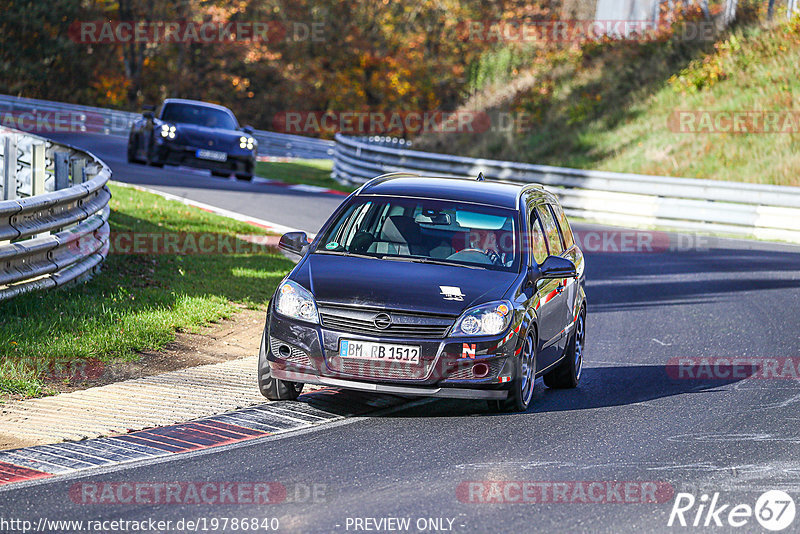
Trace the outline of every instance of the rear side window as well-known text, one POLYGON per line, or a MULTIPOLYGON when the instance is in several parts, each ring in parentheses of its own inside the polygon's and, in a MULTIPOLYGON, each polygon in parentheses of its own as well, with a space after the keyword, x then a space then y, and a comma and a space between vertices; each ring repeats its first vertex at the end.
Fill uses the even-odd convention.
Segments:
POLYGON ((570 249, 574 244, 574 237, 565 214, 561 206, 556 204, 551 204, 550 206, 560 227, 564 243, 566 249, 570 249))
POLYGON ((550 210, 543 206, 537 208, 544 232, 547 238, 549 249, 551 255, 561 255, 564 249, 561 240, 557 224, 550 210))

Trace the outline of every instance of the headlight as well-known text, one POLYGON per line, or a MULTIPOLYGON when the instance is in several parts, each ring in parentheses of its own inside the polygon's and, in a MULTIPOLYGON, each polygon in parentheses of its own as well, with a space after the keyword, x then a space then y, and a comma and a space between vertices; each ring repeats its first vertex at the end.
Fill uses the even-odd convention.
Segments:
POLYGON ((276 309, 280 314, 293 318, 313 323, 319 323, 319 320, 315 301, 312 294, 302 286, 290 280, 286 280, 280 286, 277 292, 276 309))
POLYGON ((252 150, 256 144, 256 140, 252 137, 247 137, 243 136, 239 138, 240 144, 239 143, 240 148, 245 149, 252 150))
POLYGON ((162 138, 175 139, 176 135, 176 128, 174 125, 162 124, 160 133, 162 138))
POLYGON ((471 308, 462 314, 455 324, 452 335, 457 336, 472 336, 495 335, 500 334, 509 327, 513 318, 513 305, 508 301, 497 301, 471 308))

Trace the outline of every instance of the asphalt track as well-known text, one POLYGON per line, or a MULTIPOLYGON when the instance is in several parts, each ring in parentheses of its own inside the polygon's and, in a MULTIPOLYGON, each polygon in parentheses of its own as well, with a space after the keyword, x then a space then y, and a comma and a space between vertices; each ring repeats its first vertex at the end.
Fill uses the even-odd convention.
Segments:
MULTIPOLYGON (((0 518, 179 520, 183 518, 278 518, 282 532, 362 532, 375 523, 356 523, 355 518, 411 518, 410 527, 398 531, 509 532, 762 532, 754 517, 743 527, 667 527, 676 492, 718 495, 719 504, 753 504, 767 490, 784 490, 800 505, 800 414, 800 380, 791 374, 800 360, 800 248, 730 240, 683 239, 663 233, 655 240, 681 250, 614 252, 619 229, 577 225, 583 236, 606 236, 606 246, 587 247, 588 309, 586 366, 580 388, 569 391, 548 390, 539 381, 531 409, 525 414, 491 415, 482 403, 444 400, 416 402, 387 415, 354 418, 300 432, 253 440, 201 454, 187 454, 76 478, 56 478, 0 491, 0 518), (278 482, 287 487, 324 486, 324 495, 268 505, 146 504, 81 505, 68 494, 76 482, 278 482), (781 361, 780 373, 765 373, 763 367, 740 374, 732 361, 696 378, 681 376, 677 358, 769 358, 781 361), (525 503, 496 502, 505 498, 492 490, 517 487, 508 481, 534 481, 541 490, 525 503), (634 489, 658 487, 656 502, 640 502, 634 489), (441 529, 417 529, 419 518, 446 518, 441 529), (581 495, 581 490, 607 487, 599 503, 581 495), (552 482, 566 482, 567 494, 554 495, 552 482), (629 500, 624 498, 624 487, 610 483, 634 482, 629 500), (506 481, 506 485, 489 485, 487 481, 506 481)), ((201 172, 127 165, 124 161, 124 139, 95 136, 73 136, 66 141, 90 150, 110 164, 117 180, 139 184, 314 233, 342 197, 291 191, 262 183, 247 184, 213 178, 201 172)), ((784 532, 800 532, 799 516, 784 532)), ((698 506, 684 515, 691 525, 698 506)), ((507 500, 519 499, 519 491, 508 491, 507 500)))

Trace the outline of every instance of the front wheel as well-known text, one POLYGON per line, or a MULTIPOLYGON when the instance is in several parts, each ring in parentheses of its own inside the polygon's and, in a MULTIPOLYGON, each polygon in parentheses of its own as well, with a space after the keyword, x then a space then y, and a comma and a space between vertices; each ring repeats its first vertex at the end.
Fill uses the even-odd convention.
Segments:
POLYGON ((261 349, 259 353, 258 374, 258 383, 261 394, 268 399, 272 401, 291 400, 296 400, 302 392, 303 384, 295 382, 287 381, 278 379, 271 376, 271 371, 267 357, 265 343, 262 338, 261 349))
POLYGON ((141 163, 137 157, 138 147, 138 143, 134 138, 130 138, 128 143, 127 150, 127 162, 132 164, 137 163, 141 163))
POLYGON ((551 371, 545 374, 543 378, 546 386, 550 388, 559 389, 567 389, 577 387, 581 377, 582 368, 585 345, 585 331, 586 309, 582 307, 575 325, 575 331, 568 345, 563 361, 555 368, 551 371))
POLYGON ((164 168, 164 163, 158 160, 156 156, 153 154, 152 147, 147 150, 146 159, 146 164, 158 168, 164 168))
POLYGON ((252 181, 253 177, 253 174, 249 173, 236 173, 235 177, 239 180, 248 181, 252 181))
POLYGON ((530 405, 535 389, 537 357, 537 346, 534 332, 529 332, 525 338, 519 358, 514 360, 517 367, 516 377, 509 392, 509 397, 503 401, 490 400, 488 405, 492 411, 505 412, 505 411, 518 412, 525 412, 530 405))

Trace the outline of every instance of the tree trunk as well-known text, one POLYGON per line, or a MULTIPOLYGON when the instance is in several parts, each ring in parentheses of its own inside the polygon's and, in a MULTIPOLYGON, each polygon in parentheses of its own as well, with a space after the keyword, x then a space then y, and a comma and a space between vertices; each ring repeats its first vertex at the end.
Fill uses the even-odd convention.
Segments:
POLYGON ((791 19, 795 14, 800 13, 800 0, 788 0, 787 18, 791 19))
POLYGON ((726 27, 733 23, 736 18, 736 12, 737 8, 738 0, 726 0, 725 5, 723 17, 724 26, 726 27))
POLYGON ((711 17, 708 3, 708 0, 700 0, 700 3, 703 14, 705 19, 709 21, 711 17))

